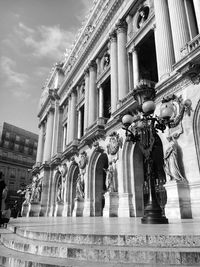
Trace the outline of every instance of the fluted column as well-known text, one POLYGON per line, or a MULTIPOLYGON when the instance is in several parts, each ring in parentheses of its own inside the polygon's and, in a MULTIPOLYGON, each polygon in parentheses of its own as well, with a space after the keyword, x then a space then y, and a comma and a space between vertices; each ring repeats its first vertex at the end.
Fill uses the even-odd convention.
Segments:
POLYGON ((133 72, 133 88, 136 88, 139 83, 139 66, 138 57, 138 53, 135 47, 132 50, 132 56, 133 72))
POLYGON ((62 151, 62 145, 63 133, 62 124, 63 112, 63 108, 58 106, 57 106, 55 111, 54 124, 54 131, 53 144, 53 148, 52 155, 54 155, 62 151))
POLYGON ((117 56, 117 40, 116 33, 115 31, 111 33, 109 37, 110 37, 110 63, 111 81, 111 113, 112 113, 116 110, 118 98, 118 77, 117 79, 118 71, 118 66, 117 61, 118 63, 117 56))
POLYGON ((127 35, 126 37, 127 27, 125 21, 121 20, 117 24, 117 37, 118 61, 118 82, 119 96, 119 100, 123 99, 128 93, 128 73, 127 54, 126 49, 127 35))
POLYGON ((48 113, 47 120, 46 132, 46 136, 44 150, 44 154, 43 161, 50 161, 51 157, 52 140, 53 134, 53 130, 54 114, 54 109, 50 109, 48 113))
POLYGON ((51 156, 54 156, 56 153, 56 145, 58 133, 58 129, 59 115, 59 106, 58 101, 55 101, 55 108, 54 117, 53 130, 52 143, 52 147, 51 156))
POLYGON ((169 13, 168 9, 167 0, 154 0, 155 15, 156 21, 155 37, 156 41, 155 43, 156 47, 156 51, 158 68, 158 72, 159 80, 169 75, 172 70, 172 65, 173 65, 175 61, 173 45, 171 28, 170 21, 169 13))
POLYGON ((88 126, 88 118, 89 106, 88 108, 89 104, 89 73, 88 68, 85 72, 85 97, 84 112, 84 131, 85 133, 88 126))
POLYGON ((42 163, 43 156, 44 142, 44 131, 45 125, 44 127, 44 122, 42 122, 41 124, 40 122, 39 131, 39 136, 37 150, 36 163, 42 163))
POLYGON ((193 0, 194 7, 195 11, 196 17, 198 27, 198 31, 200 35, 200 1, 198 0, 193 0))
POLYGON ((96 81, 96 66, 95 62, 92 61, 90 64, 89 69, 89 77, 90 75, 89 84, 89 107, 88 126, 91 126, 93 124, 97 117, 97 98, 96 81))
POLYGON ((66 144, 67 146, 70 141, 70 129, 71 125, 70 127, 71 119, 71 113, 70 115, 71 111, 71 96, 69 96, 68 99, 68 107, 67 122, 66 137, 66 144))
POLYGON ((99 90, 99 117, 103 117, 104 115, 104 100, 103 93, 103 89, 100 85, 99 90))
POLYGON ((186 44, 190 39, 189 32, 189 31, 185 9, 184 2, 183 0, 175 0, 177 1, 172 0, 168 0, 169 11, 171 24, 174 49, 174 50, 176 62, 180 60, 182 56, 181 54, 181 50, 186 44))
POLYGON ((70 140, 69 140, 70 142, 74 140, 77 136, 77 121, 76 104, 76 92, 77 91, 73 90, 71 96, 71 101, 70 118, 70 140))

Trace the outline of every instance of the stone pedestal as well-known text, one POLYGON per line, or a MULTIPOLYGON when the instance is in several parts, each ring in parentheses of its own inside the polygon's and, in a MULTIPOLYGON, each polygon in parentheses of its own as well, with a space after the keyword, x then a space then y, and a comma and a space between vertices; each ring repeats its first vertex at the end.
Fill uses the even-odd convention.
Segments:
POLYGON ((40 203, 32 203, 31 202, 30 207, 29 217, 39 217, 40 213, 41 206, 40 203))
POLYGON ((25 203, 22 205, 21 216, 24 217, 29 217, 29 216, 31 205, 30 203, 25 203))
POLYGON ((84 199, 75 199, 75 203, 72 215, 72 217, 79 217, 83 216, 84 203, 84 199))
POLYGON ((134 216, 134 212, 133 203, 132 201, 133 195, 128 193, 120 193, 119 196, 119 202, 118 213, 118 217, 132 217, 134 216))
POLYGON ((108 192, 104 194, 105 200, 105 206, 103 210, 103 217, 117 217, 118 215, 118 203, 119 199, 118 197, 118 193, 114 192, 110 193, 112 192, 108 192))
POLYGON ((167 203, 165 207, 165 214, 168 219, 177 219, 192 218, 191 207, 190 198, 189 187, 187 183, 178 182, 174 181, 169 181, 164 185, 166 189, 167 193, 167 203))
POLYGON ((63 210, 64 205, 63 202, 58 202, 56 203, 55 212, 55 216, 62 216, 63 210))

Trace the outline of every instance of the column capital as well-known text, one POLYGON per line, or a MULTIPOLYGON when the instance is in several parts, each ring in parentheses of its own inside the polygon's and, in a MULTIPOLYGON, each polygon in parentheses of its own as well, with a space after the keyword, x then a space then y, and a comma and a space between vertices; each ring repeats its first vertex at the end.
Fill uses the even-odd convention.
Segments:
POLYGON ((95 70, 96 70, 97 66, 95 60, 91 60, 89 64, 89 69, 92 70, 90 69, 95 70))
POLYGON ((116 30, 114 30, 110 33, 109 34, 109 38, 110 42, 116 42, 117 41, 117 37, 116 30))
POLYGON ((116 24, 116 28, 117 34, 119 33, 123 33, 121 32, 126 33, 127 29, 127 24, 125 20, 124 19, 120 19, 116 24))

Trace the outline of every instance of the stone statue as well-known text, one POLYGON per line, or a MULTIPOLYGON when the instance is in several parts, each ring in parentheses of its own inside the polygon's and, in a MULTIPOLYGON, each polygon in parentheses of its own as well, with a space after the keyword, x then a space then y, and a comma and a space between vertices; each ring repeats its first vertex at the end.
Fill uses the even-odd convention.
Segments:
POLYGON ((63 201, 64 197, 65 186, 66 182, 66 177, 68 170, 67 165, 68 164, 64 163, 63 164, 58 166, 57 169, 57 170, 60 175, 59 174, 59 179, 57 187, 57 202, 59 202, 63 201))
POLYGON ((174 180, 177 181, 183 181, 185 182, 186 180, 182 175, 179 168, 178 164, 178 160, 177 149, 178 144, 174 137, 170 137, 168 138, 170 145, 166 151, 164 158, 164 167, 166 174, 170 177, 170 181, 174 180))
POLYGON ((31 191, 31 202, 35 202, 36 203, 41 201, 42 185, 42 179, 38 177, 38 175, 34 176, 32 180, 31 191))
POLYGON ((76 183, 76 198, 84 198, 84 179, 83 175, 79 174, 78 173, 78 177, 76 183))
POLYGON ((104 170, 106 173, 106 182, 105 180, 106 188, 107 192, 112 192, 116 191, 114 189, 114 172, 112 164, 112 162, 110 162, 109 165, 108 169, 104 169, 104 170))
POLYGON ((57 202, 61 202, 63 200, 62 197, 62 180, 60 175, 57 187, 57 202))

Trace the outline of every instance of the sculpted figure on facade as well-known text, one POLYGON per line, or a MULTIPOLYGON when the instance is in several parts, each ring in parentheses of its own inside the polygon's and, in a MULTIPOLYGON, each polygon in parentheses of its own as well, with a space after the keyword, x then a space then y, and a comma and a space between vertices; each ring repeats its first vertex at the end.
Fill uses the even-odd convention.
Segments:
POLYGON ((170 146, 168 148, 165 153, 164 160, 164 167, 166 174, 170 177, 170 181, 174 181, 172 180, 186 182, 186 180, 181 173, 179 168, 178 161, 178 155, 177 151, 178 147, 178 144, 175 138, 173 137, 168 137, 169 142, 170 146))
POLYGON ((36 203, 41 201, 42 185, 42 180, 37 174, 33 177, 31 187, 31 202, 36 203))
POLYGON ((106 182, 105 180, 106 188, 107 192, 111 192, 110 193, 117 191, 115 189, 114 174, 114 170, 112 164, 112 162, 109 162, 109 164, 108 169, 104 169, 104 170, 106 173, 106 182))
POLYGON ((84 175, 80 173, 79 172, 78 177, 76 183, 76 198, 79 199, 83 199, 84 197, 84 175))
POLYGON ((62 202, 64 199, 64 194, 66 183, 66 176, 68 171, 67 164, 65 163, 58 165, 57 170, 59 174, 58 182, 57 187, 57 191, 56 189, 57 195, 57 202, 62 202))

